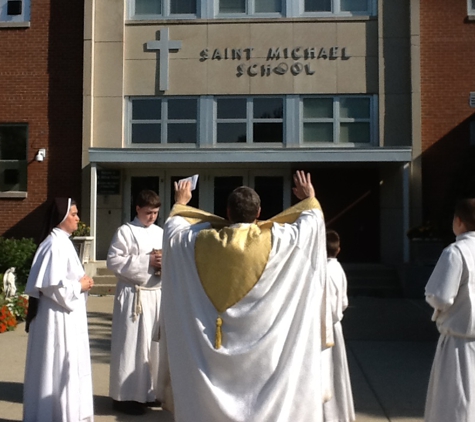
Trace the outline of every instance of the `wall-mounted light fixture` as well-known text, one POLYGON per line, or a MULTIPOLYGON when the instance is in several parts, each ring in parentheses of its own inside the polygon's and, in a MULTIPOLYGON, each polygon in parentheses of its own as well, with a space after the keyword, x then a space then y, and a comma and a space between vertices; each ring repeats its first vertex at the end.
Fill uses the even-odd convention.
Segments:
POLYGON ((46 149, 42 148, 43 149, 39 149, 35 157, 35 160, 38 162, 43 162, 46 156, 46 149))

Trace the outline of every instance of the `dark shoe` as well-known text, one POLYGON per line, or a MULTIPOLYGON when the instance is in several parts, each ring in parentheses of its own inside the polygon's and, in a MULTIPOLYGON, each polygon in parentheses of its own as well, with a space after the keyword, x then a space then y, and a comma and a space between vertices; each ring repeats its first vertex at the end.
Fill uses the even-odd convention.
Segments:
POLYGON ((124 413, 130 415, 142 415, 146 413, 146 409, 143 404, 135 401, 121 401, 113 400, 113 409, 122 413, 124 413))

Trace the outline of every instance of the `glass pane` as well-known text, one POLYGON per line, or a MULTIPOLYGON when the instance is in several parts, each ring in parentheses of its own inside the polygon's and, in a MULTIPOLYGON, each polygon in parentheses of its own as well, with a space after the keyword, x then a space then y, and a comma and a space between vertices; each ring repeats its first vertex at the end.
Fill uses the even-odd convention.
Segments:
POLYGON ((162 5, 161 0, 135 0, 135 14, 162 14, 162 5))
POLYGON ((161 120, 161 100, 152 100, 144 99, 142 100, 136 99, 132 101, 132 120, 161 120))
POLYGON ((132 124, 132 143, 161 143, 161 124, 132 124))
MULTIPOLYGON (((174 196, 175 194, 174 186, 174 182, 178 182, 181 179, 188 178, 191 174, 191 173, 186 175, 180 176, 172 176, 170 180, 170 204, 174 204, 175 202, 174 196)), ((198 181, 196 187, 196 188, 192 193, 192 197, 190 201, 187 205, 197 208, 199 208, 199 200, 200 186, 199 188, 200 182, 198 177, 198 181)))
POLYGON ((26 160, 27 156, 27 125, 0 125, 0 160, 26 160))
POLYGON ((474 10, 475 8, 475 0, 471 0, 471 9, 474 10))
POLYGON ((343 118, 370 118, 370 98, 340 98, 340 116, 343 118))
POLYGON ((255 0, 255 12, 258 13, 264 13, 281 12, 281 0, 255 0))
POLYGON ((228 176, 226 177, 214 177, 214 208, 213 213, 224 218, 228 217, 227 216, 227 199, 229 195, 234 189, 243 185, 243 176, 228 176))
POLYGON ((333 123, 308 123, 304 125, 304 142, 333 142, 333 123))
POLYGON ((168 99, 168 119, 197 119, 197 99, 168 99))
POLYGON ((333 118, 333 98, 307 98, 303 100, 303 110, 304 118, 333 118))
POLYGON ((254 123, 253 128, 253 142, 256 143, 283 143, 283 123, 254 123))
POLYGON ((237 142, 241 143, 246 142, 247 138, 246 133, 246 123, 217 123, 217 143, 233 143, 237 142))
POLYGON ((196 0, 171 0, 170 4, 170 8, 171 14, 196 14, 196 0))
POLYGON ((246 98, 238 99, 217 99, 217 119, 229 119, 246 118, 246 98))
MULTIPOLYGON (((139 192, 146 189, 151 190, 155 192, 159 195, 159 177, 155 176, 137 177, 133 176, 131 179, 131 194, 130 215, 130 219, 133 220, 136 215, 136 208, 135 204, 136 198, 139 192)), ((158 224, 158 217, 155 224, 159 225, 158 224)), ((163 198, 161 198, 161 202, 163 202, 163 198)))
POLYGON ((181 123, 179 124, 168 124, 168 136, 167 143, 196 143, 196 123, 181 123))
POLYGON ((344 143, 348 142, 355 143, 370 143, 370 123, 342 123, 340 127, 340 142, 344 143))
POLYGON ((283 177, 277 177, 259 176, 255 178, 255 184, 254 188, 261 198, 261 214, 259 218, 261 220, 266 220, 280 213, 283 209, 283 189, 284 181, 283 177))
POLYGON ((254 118, 283 118, 283 102, 282 98, 264 98, 260 99, 256 97, 253 101, 253 106, 254 110, 253 113, 254 118))
POLYGON ((245 0, 219 0, 219 13, 244 13, 246 12, 245 5, 245 0))
POLYGON ((341 11, 358 12, 367 12, 368 10, 368 0, 341 0, 341 11))
POLYGON ((315 12, 324 11, 331 12, 331 0, 305 0, 305 12, 315 12))

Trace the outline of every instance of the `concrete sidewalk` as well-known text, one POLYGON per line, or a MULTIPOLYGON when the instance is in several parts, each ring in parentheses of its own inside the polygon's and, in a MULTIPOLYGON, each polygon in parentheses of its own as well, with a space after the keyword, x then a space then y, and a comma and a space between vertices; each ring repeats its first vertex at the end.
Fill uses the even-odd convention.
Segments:
MULTIPOLYGON (((350 305, 345 314, 343 325, 346 340, 357 418, 361 422, 378 422, 389 421, 408 422, 423 421, 423 410, 430 369, 438 336, 434 324, 430 322, 431 309, 421 300, 356 297, 350 299, 350 305)), ((145 416, 129 416, 112 411, 111 400, 108 395, 110 335, 113 296, 96 297, 92 295, 88 302, 89 326, 94 389, 95 422, 124 421, 140 421, 173 422, 173 415, 159 408, 150 408, 145 416)), ((27 337, 22 323, 15 331, 0 334, 0 421, 22 421, 22 393, 27 337)))

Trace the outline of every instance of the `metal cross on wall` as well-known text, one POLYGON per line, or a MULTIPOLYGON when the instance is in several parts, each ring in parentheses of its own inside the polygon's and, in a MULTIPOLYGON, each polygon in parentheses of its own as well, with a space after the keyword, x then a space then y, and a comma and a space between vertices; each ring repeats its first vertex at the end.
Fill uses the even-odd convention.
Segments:
POLYGON ((181 41, 173 41, 169 39, 169 28, 164 28, 159 31, 160 35, 160 39, 158 40, 150 41, 146 43, 146 50, 151 51, 159 50, 159 89, 162 91, 166 91, 169 87, 169 51, 174 50, 179 50, 181 47, 181 41))

